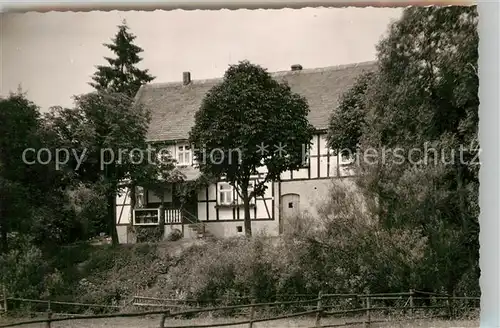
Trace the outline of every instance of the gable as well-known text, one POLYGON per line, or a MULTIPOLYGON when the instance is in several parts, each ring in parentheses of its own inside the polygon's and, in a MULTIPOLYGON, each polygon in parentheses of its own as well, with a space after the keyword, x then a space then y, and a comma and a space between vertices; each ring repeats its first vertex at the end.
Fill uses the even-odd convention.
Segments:
MULTIPOLYGON (((195 113, 199 108, 206 93, 214 86, 222 81, 222 78, 205 80, 194 80, 186 86, 181 82, 147 84, 141 87, 136 97, 136 101, 151 111, 151 121, 147 136, 147 141, 165 141, 187 139, 190 131, 194 124, 195 113)), ((310 123, 318 130, 323 130, 327 128, 331 112, 338 106, 339 97, 352 86, 358 76, 367 71, 372 71, 377 67, 374 61, 354 64, 321 68, 270 73, 277 81, 285 81, 290 85, 291 90, 305 97, 309 105, 310 111, 308 118, 310 123)))

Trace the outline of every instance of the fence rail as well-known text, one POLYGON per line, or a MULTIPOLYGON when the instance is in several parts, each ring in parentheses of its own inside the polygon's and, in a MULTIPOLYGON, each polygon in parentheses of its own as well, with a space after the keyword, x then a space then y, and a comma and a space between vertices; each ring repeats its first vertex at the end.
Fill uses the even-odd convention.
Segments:
MULTIPOLYGON (((446 312, 432 316, 453 318, 453 300, 479 300, 479 297, 451 296, 440 294, 430 295, 430 293, 414 291, 404 293, 344 294, 326 294, 320 293, 313 298, 302 300, 269 302, 257 303, 248 297, 234 298, 251 300, 249 304, 181 309, 185 306, 179 304, 190 300, 166 299, 142 296, 135 296, 131 304, 137 307, 162 307, 162 310, 121 313, 114 313, 91 315, 84 315, 57 313, 52 312, 50 305, 55 304, 119 310, 120 306, 105 305, 71 302, 65 302, 45 300, 36 300, 20 298, 9 298, 5 292, 3 296, 4 311, 8 310, 7 306, 9 301, 15 301, 47 304, 46 318, 0 325, 0 328, 15 327, 30 324, 45 323, 47 328, 51 328, 51 323, 79 319, 77 320, 134 317, 143 317, 153 315, 161 315, 160 328, 204 328, 243 325, 253 328, 253 323, 274 321, 302 316, 315 315, 315 325, 311 328, 342 327, 359 324, 369 327, 372 323, 389 322, 385 320, 374 320, 371 316, 376 312, 401 310, 412 315, 401 320, 408 320, 429 319, 430 317, 421 318, 414 316, 416 310, 442 310, 446 312), (232 322, 196 325, 170 326, 165 325, 166 319, 189 315, 194 315, 206 312, 237 310, 250 309, 248 319, 232 322), (255 313, 256 308, 270 308, 275 306, 292 305, 298 305, 309 304, 310 310, 264 317, 256 318, 255 313), (351 318, 359 321, 351 321, 340 324, 321 324, 322 319, 331 316, 352 314, 362 314, 363 318, 351 318), (354 308, 340 309, 338 304, 328 304, 328 300, 355 299, 354 308), (407 301, 403 306, 373 306, 372 301, 381 301, 396 300, 407 301), (430 296, 435 300, 446 300, 446 305, 414 305, 416 299, 429 300, 430 296), (146 303, 147 301, 164 302, 163 304, 146 303), (415 297, 420 294, 428 297, 415 297), (63 316, 58 318, 53 315, 63 316), (361 300, 364 304, 360 305, 361 300)), ((302 296, 314 296, 302 294, 302 296)), ((391 322, 399 320, 392 319, 391 322)))
POLYGON ((106 308, 120 309, 121 307, 122 306, 107 305, 91 304, 87 303, 67 302, 58 301, 44 300, 38 300, 19 298, 8 297, 5 301, 18 301, 30 303, 39 303, 46 304, 51 305, 49 304, 67 305, 80 306, 85 307, 106 308))

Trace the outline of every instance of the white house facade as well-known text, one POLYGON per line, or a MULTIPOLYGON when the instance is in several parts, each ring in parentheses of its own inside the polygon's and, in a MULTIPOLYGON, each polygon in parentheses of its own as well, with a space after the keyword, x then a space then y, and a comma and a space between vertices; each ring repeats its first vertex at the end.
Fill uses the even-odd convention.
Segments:
MULTIPOLYGON (((299 93, 307 99, 310 108, 309 121, 317 130, 312 140, 306 165, 301 169, 282 173, 280 181, 268 182, 265 194, 252 199, 250 211, 253 233, 265 232, 269 235, 277 235, 282 232, 288 218, 305 210, 314 214, 316 207, 328 194, 328 189, 332 179, 342 179, 352 177, 353 173, 352 168, 332 153, 327 144, 326 133, 330 115, 337 106, 339 97, 353 85, 357 77, 364 72, 373 70, 376 65, 372 62, 340 66, 311 69, 303 69, 298 65, 294 65, 290 71, 271 73, 275 79, 287 82, 293 91, 299 93)), ((137 190, 136 208, 132 209, 128 190, 116 200, 116 221, 120 243, 131 242, 128 227, 132 225, 159 225, 161 220, 165 225, 165 235, 175 229, 181 230, 185 238, 196 237, 205 234, 220 237, 244 235, 244 214, 243 203, 232 186, 222 180, 199 189, 193 197, 181 204, 175 191, 177 186, 173 184, 165 184, 163 199, 149 190, 137 190)), ((151 111, 151 122, 148 133, 148 142, 168 142, 169 154, 176 159, 178 168, 185 176, 187 180, 195 180, 201 176, 194 164, 193 153, 187 141, 189 132, 194 123, 194 116, 199 107, 204 96, 209 89, 221 81, 221 79, 191 80, 189 73, 184 73, 183 82, 144 85, 137 94, 136 101, 145 106, 151 111)), ((252 177, 251 185, 263 180, 265 176, 265 168, 260 168, 258 174, 252 177)))

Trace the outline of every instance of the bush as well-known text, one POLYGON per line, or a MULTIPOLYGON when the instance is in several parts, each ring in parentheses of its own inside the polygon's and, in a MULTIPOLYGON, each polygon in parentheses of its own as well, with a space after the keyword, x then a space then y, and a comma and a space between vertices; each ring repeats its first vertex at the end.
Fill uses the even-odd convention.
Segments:
POLYGON ((250 295, 257 300, 264 300, 275 293, 273 281, 274 275, 272 261, 274 257, 271 253, 272 247, 265 237, 260 237, 250 240, 238 237, 211 243, 205 247, 196 246, 188 250, 185 254, 181 255, 181 262, 169 271, 168 279, 164 283, 163 289, 174 290, 185 293, 187 298, 193 298, 204 304, 216 303, 216 299, 225 299, 224 303, 230 303, 235 302, 234 297, 240 295, 250 295))
POLYGON ((73 297, 84 303, 90 303, 114 305, 120 304, 124 300, 144 289, 150 288, 155 282, 159 274, 165 273, 166 270, 157 256, 156 247, 154 244, 138 244, 130 246, 125 246, 113 247, 109 245, 101 245, 96 247, 90 254, 89 259, 83 264, 84 270, 79 281, 73 297))
POLYGON ((330 199, 319 209, 319 218, 305 213, 290 219, 285 234, 279 238, 269 238, 263 235, 251 238, 233 238, 212 243, 205 247, 197 246, 182 255, 180 263, 169 271, 168 277, 161 281, 163 290, 176 290, 204 304, 210 304, 211 300, 222 299, 224 304, 236 304, 244 301, 234 299, 238 296, 249 296, 258 302, 274 301, 277 294, 308 294, 315 295, 320 291, 331 293, 349 293, 406 291, 419 285, 418 268, 422 263, 427 244, 418 230, 384 229, 374 218, 369 207, 349 185, 336 184, 331 187, 330 199))
POLYGON ((77 219, 81 229, 82 237, 85 240, 99 235, 100 232, 105 231, 109 231, 105 216, 107 205, 105 196, 99 186, 89 187, 81 185, 70 192, 70 196, 72 204, 76 213, 77 219))
POLYGON ((162 240, 164 235, 164 228, 160 226, 134 226, 133 228, 135 231, 136 239, 137 243, 152 243, 157 242, 162 240))
POLYGON ((174 229, 172 232, 171 231, 167 237, 167 240, 171 241, 175 241, 179 240, 183 237, 182 232, 178 229, 174 229))
POLYGON ((28 298, 37 298, 45 296, 58 289, 61 281, 59 272, 51 270, 40 249, 28 243, 16 243, 18 247, 14 248, 9 252, 0 256, 0 284, 5 286, 9 296, 13 297, 28 298))
POLYGON ((380 224, 371 208, 372 201, 367 198, 362 198, 359 192, 351 184, 344 182, 334 182, 330 190, 330 197, 319 210, 320 228, 306 236, 297 238, 302 244, 305 253, 304 260, 309 261, 308 265, 302 267, 313 269, 307 273, 310 284, 317 284, 316 288, 331 291, 335 293, 390 292, 395 291, 400 292, 415 288, 419 285, 417 273, 423 262, 427 245, 427 241, 417 229, 412 230, 398 229, 387 229, 380 224))

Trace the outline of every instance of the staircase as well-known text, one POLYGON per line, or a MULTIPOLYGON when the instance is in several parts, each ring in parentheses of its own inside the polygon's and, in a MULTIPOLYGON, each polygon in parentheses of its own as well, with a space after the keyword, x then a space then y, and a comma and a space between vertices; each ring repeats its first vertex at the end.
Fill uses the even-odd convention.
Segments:
POLYGON ((198 239, 202 239, 213 240, 217 238, 209 231, 207 231, 206 226, 203 222, 199 221, 198 218, 189 212, 188 211, 184 211, 184 218, 190 223, 186 226, 191 230, 191 235, 195 235, 197 240, 198 239))
POLYGON ((197 239, 207 239, 212 240, 216 239, 214 235, 209 231, 206 230, 206 225, 200 222, 201 223, 189 224, 188 226, 191 231, 196 235, 197 239))

